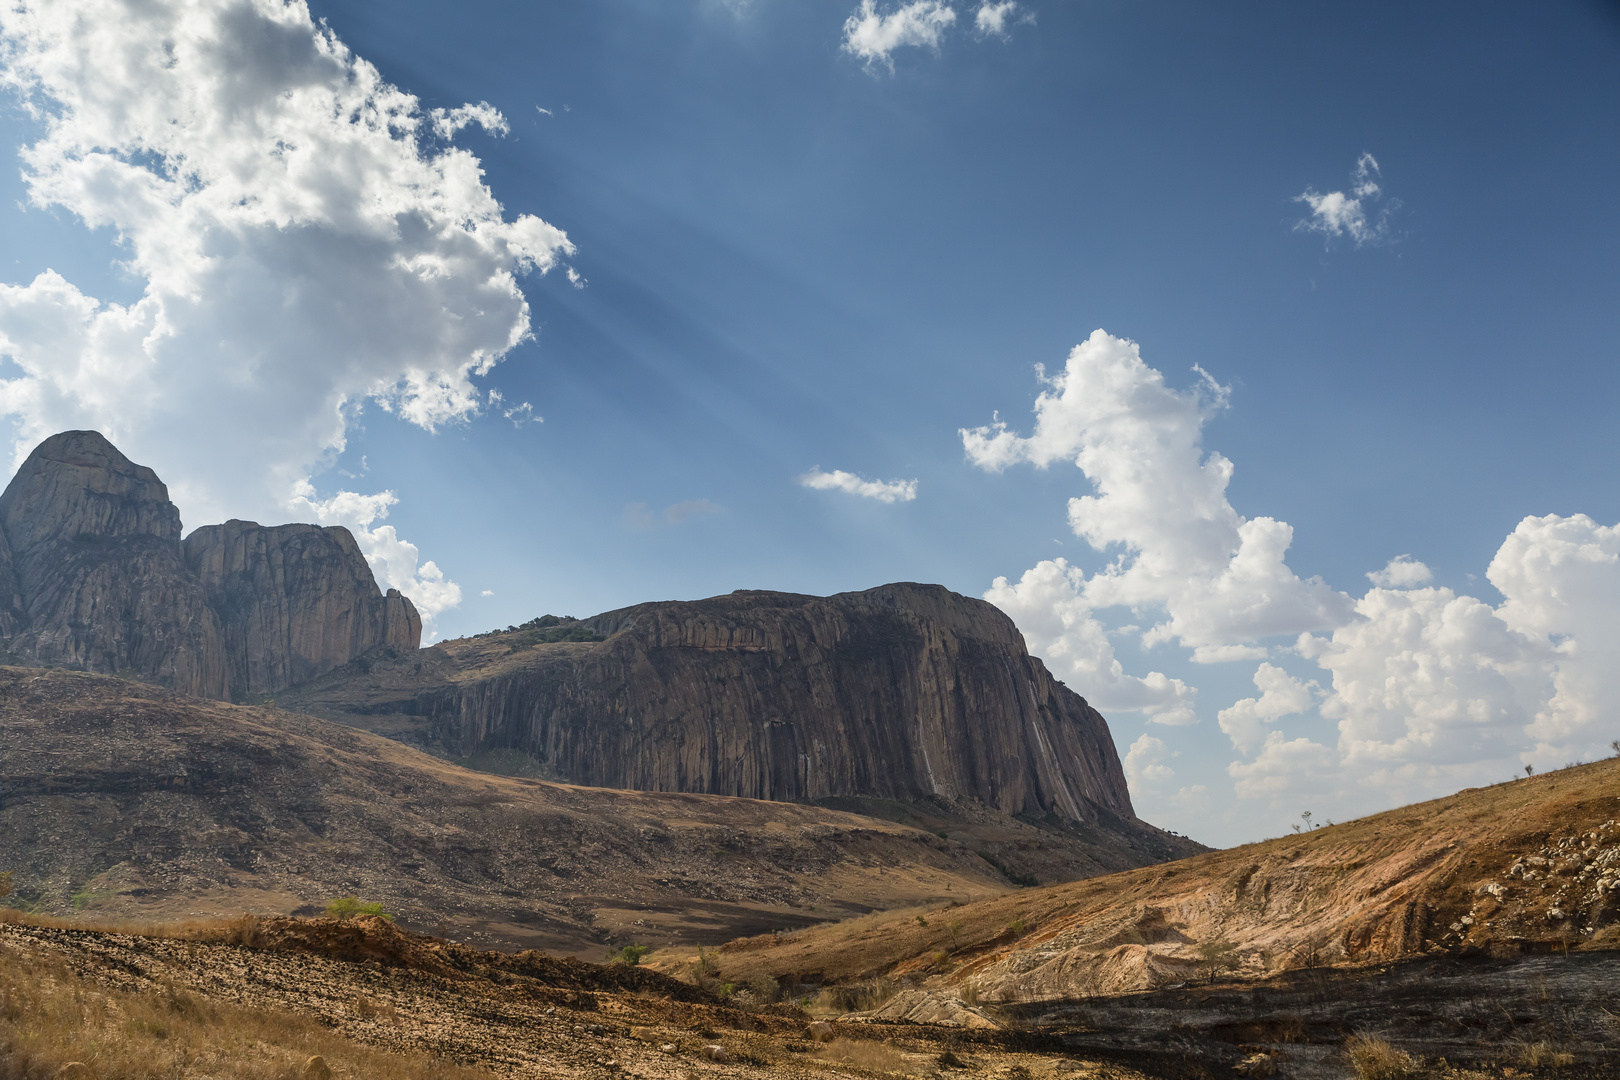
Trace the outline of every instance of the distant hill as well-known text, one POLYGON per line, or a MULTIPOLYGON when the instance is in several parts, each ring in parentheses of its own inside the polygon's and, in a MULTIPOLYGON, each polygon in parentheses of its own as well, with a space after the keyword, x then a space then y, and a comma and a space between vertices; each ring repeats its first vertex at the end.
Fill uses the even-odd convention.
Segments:
POLYGON ((711 796, 594 789, 474 773, 365 732, 277 709, 208 702, 112 677, 32 668, 0 668, 0 871, 13 871, 17 903, 62 916, 165 919, 215 914, 317 912, 331 899, 350 893, 382 904, 405 924, 487 946, 543 948, 601 956, 608 944, 723 941, 741 934, 798 927, 897 905, 991 896, 1007 888, 997 870, 962 845, 910 827, 816 807, 711 796))

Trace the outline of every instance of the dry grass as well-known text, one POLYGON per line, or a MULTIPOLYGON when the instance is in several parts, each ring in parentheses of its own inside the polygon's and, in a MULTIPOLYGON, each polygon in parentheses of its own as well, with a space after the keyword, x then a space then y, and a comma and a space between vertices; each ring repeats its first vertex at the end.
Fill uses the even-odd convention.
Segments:
POLYGON ((195 941, 201 943, 253 947, 261 944, 259 917, 250 915, 226 919, 200 919, 169 922, 104 920, 89 918, 67 919, 15 909, 0 908, 0 923, 44 928, 86 930, 159 939, 195 941))
POLYGON ((1422 1060, 1396 1048, 1383 1038, 1369 1035, 1356 1035, 1347 1042, 1345 1050, 1358 1080, 1409 1080, 1423 1076, 1425 1071, 1422 1060))
POLYGON ((862 1012, 877 1008, 894 996, 899 987, 891 980, 880 978, 830 987, 821 991, 815 1003, 822 1010, 839 1013, 862 1012))
POLYGON ((1574 1055, 1545 1041, 1523 1045, 1516 1056, 1516 1063, 1524 1067, 1534 1069, 1567 1067, 1574 1064, 1574 1055))
POLYGON ((886 1073, 912 1073, 917 1071, 904 1054, 892 1047, 881 1043, 838 1038, 816 1051, 816 1056, 826 1060, 847 1064, 866 1071, 886 1073))
POLYGON ((311 1055, 321 1055, 339 1075, 391 1077, 400 1080, 489 1080, 490 1072, 457 1066, 425 1055, 397 1055, 373 1049, 330 1032, 309 1017, 219 1004, 171 985, 146 993, 109 991, 77 976, 57 959, 0 944, 0 1075, 10 1080, 46 1080, 70 1062, 85 1062, 99 1080, 154 1080, 192 1074, 244 1080, 286 1080, 298 1076, 311 1055))

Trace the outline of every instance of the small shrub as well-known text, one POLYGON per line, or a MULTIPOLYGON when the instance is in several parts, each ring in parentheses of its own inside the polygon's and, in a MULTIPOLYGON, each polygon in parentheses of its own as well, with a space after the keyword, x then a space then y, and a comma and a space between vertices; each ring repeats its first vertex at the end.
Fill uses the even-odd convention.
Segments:
POLYGON ((946 923, 945 927, 950 937, 953 950, 957 948, 958 942, 959 934, 963 927, 963 923, 959 920, 952 920, 946 923))
POLYGON ((892 997, 896 991, 896 985, 888 979, 876 979, 826 988, 818 995, 818 1002, 822 1007, 844 1012, 860 1012, 877 1008, 892 997))
POLYGON ((1024 919, 1020 917, 1008 924, 1008 930, 1012 932, 1015 937, 1021 937, 1028 932, 1029 926, 1024 919))
MULTIPOLYGON (((916 923, 921 927, 925 928, 929 925, 927 920, 923 915, 919 914, 915 916, 916 923)), ((2 892, 0 895, 4 895, 2 892)))
POLYGON ((1346 1054, 1358 1080, 1415 1080, 1424 1073, 1422 1060, 1392 1046, 1388 1041, 1380 1037, 1356 1035, 1346 1043, 1346 1054))
POLYGON ((639 965, 643 957, 651 951, 653 947, 639 944, 628 944, 617 950, 612 955, 612 959, 631 966, 639 965))
POLYGON ((344 922, 361 915, 371 915, 390 921, 394 919, 393 914, 386 912, 381 903, 361 901, 353 895, 338 898, 330 902, 325 909, 327 914, 344 922))
POLYGON ((781 989, 777 979, 767 974, 761 973, 750 977, 744 985, 744 989, 753 1000, 762 1004, 770 1004, 778 1000, 781 995, 781 989))

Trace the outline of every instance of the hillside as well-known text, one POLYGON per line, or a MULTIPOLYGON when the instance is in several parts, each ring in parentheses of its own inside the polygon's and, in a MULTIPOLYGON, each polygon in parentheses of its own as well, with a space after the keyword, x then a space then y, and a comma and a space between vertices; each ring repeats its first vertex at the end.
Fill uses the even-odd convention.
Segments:
POLYGON ((603 953, 608 943, 712 942, 933 900, 984 898, 1008 887, 993 867, 961 845, 918 829, 818 807, 699 795, 602 790, 472 772, 375 735, 277 709, 201 701, 135 682, 57 670, 0 667, 0 869, 13 871, 19 897, 43 911, 92 917, 171 918, 214 913, 318 911, 333 897, 352 893, 382 903, 406 924, 489 945, 603 953))
POLYGON ((1450 955, 1516 956, 1539 951, 1620 947, 1620 760, 1609 760, 1456 795, 1333 826, 1151 867, 954 907, 887 913, 779 937, 736 941, 722 948, 722 970, 731 978, 761 974, 824 981, 903 977, 914 989, 891 1002, 880 1015, 961 1016, 963 998, 982 1003, 1056 1001, 1182 984, 1210 975, 1254 979, 1282 971, 1450 955))

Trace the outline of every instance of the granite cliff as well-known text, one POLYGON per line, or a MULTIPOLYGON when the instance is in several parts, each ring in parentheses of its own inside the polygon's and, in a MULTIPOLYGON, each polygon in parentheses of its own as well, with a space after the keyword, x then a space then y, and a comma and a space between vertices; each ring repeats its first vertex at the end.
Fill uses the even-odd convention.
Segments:
POLYGON ((197 530, 183 542, 180 515, 154 470, 132 462, 97 431, 69 431, 50 437, 33 451, 0 497, 0 634, 6 651, 20 660, 97 672, 130 674, 194 696, 219 699, 275 691, 330 670, 381 644, 414 649, 420 641, 420 621, 409 600, 392 590, 384 596, 348 530, 301 525, 267 528, 239 520, 197 530))
MULTIPOLYGON (((449 757, 529 762, 533 775, 598 787, 690 792, 831 805, 906 821, 923 805, 928 814, 960 817, 976 806, 999 813, 1001 823, 1085 832, 1087 843, 1041 866, 1012 870, 1010 876, 1052 879, 1139 865, 1202 849, 1137 821, 1106 720, 1029 655, 1015 624, 994 606, 932 585, 895 584, 828 597, 747 591, 700 601, 643 604, 586 619, 456 640, 410 654, 381 650, 277 699, 292 708, 368 727, 449 757)), ((998 834, 992 858, 1040 839, 998 834)))
POLYGON ((222 525, 203 526, 186 537, 183 547, 186 566, 204 586, 207 600, 220 617, 228 662, 229 686, 239 694, 267 694, 310 680, 381 644, 414 651, 421 641, 421 620, 410 601, 395 589, 380 593, 366 560, 347 528, 296 524, 269 527, 233 519, 222 525))

